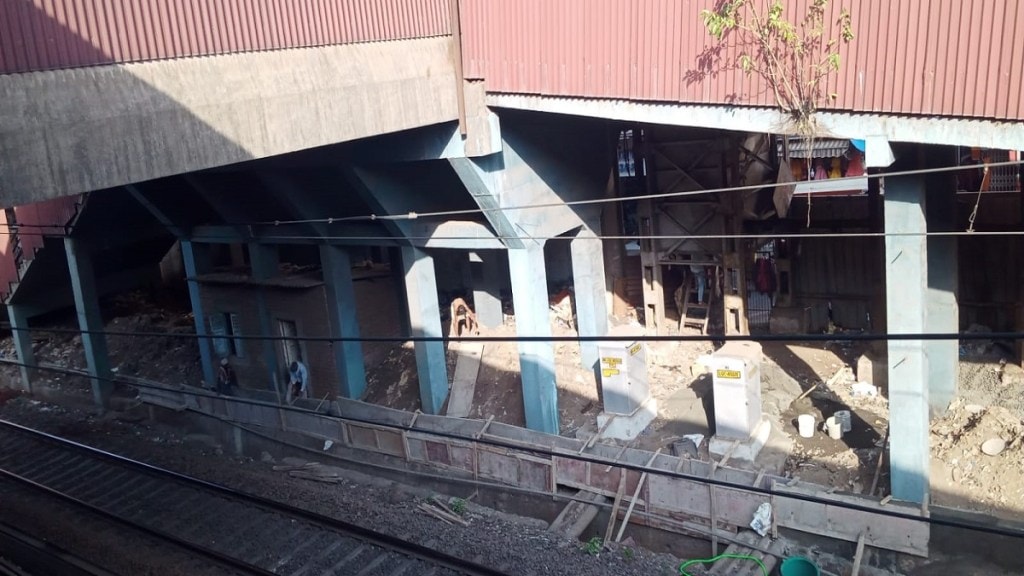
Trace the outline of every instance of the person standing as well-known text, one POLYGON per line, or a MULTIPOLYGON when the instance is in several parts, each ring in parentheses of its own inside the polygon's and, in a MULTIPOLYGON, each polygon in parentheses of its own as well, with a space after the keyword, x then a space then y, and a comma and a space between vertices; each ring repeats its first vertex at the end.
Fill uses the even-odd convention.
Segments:
POLYGON ((309 398, 309 386, 308 371, 305 365, 301 361, 297 360, 291 363, 289 367, 289 394, 288 403, 291 404, 297 398, 309 398))
POLYGON ((218 370, 217 381, 217 392, 224 395, 233 395, 233 388, 237 386, 237 377, 235 372, 229 362, 227 358, 221 359, 220 366, 218 370))
POLYGON ((704 266, 691 264, 690 266, 690 270, 695 280, 698 297, 698 304, 701 305, 704 303, 704 296, 707 284, 707 279, 704 266))

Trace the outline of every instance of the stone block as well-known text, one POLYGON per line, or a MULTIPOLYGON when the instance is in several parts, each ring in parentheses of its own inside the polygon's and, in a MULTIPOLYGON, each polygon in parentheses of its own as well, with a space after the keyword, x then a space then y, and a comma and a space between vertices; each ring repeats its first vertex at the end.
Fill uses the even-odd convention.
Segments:
POLYGON ((884 357, 873 354, 863 354, 857 359, 856 370, 856 379, 879 387, 885 386, 887 382, 887 364, 884 357))

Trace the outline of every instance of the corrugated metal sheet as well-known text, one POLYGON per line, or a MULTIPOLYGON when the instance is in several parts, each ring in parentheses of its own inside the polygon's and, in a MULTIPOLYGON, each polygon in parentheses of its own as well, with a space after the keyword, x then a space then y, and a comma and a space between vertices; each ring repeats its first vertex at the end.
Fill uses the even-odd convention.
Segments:
POLYGON ((437 36, 451 34, 449 0, 1 0, 0 5, 0 73, 12 73, 169 58, 437 36))
MULTIPOLYGON (((709 0, 501 0, 460 0, 465 77, 486 79, 488 92, 496 92, 697 103, 741 104, 774 106, 774 99, 761 80, 708 62, 715 43, 705 32, 698 12, 712 4, 709 0)), ((830 6, 832 21, 844 5, 850 9, 857 38, 842 50, 843 67, 828 89, 839 97, 830 107, 840 110, 1024 120, 1024 0, 835 0, 830 6)), ((807 0, 782 0, 789 14, 806 10, 807 0)), ((725 62, 735 62, 735 48, 724 49, 725 62)))

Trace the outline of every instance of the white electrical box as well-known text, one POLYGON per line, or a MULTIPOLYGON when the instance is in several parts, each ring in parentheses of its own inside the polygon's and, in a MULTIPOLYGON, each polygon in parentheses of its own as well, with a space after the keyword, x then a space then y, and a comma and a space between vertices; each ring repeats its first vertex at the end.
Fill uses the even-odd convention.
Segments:
POLYGON ((633 414, 649 397, 646 358, 646 347, 643 342, 631 341, 612 341, 599 344, 599 365, 604 404, 604 412, 611 414, 628 415, 633 414))
POLYGON ((715 412, 716 436, 744 440, 752 436, 760 423, 762 407, 760 381, 762 350, 761 344, 753 342, 729 342, 712 355, 714 411, 715 412))

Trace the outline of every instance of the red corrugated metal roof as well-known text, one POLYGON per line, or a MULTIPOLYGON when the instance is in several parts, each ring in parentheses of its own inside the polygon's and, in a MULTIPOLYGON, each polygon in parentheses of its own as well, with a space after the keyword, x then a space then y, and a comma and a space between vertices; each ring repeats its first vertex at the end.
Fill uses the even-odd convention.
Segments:
POLYGON ((451 34, 449 0, 1 0, 0 5, 0 74, 180 57, 438 36, 451 34))
MULTIPOLYGON (((709 75, 702 74, 702 64, 716 45, 703 28, 699 12, 713 4, 710 0, 501 0, 461 0, 464 70, 467 78, 485 79, 488 91, 496 92, 713 104, 775 105, 762 80, 716 66, 709 75)), ((827 107, 839 110, 1024 120, 1024 0, 834 0, 829 7, 833 21, 843 7, 850 8, 856 39, 841 50, 843 66, 827 91, 838 93, 838 100, 827 107)), ((788 14, 806 10, 807 0, 782 0, 788 14)), ((727 62, 735 62, 736 49, 723 50, 727 62)))

